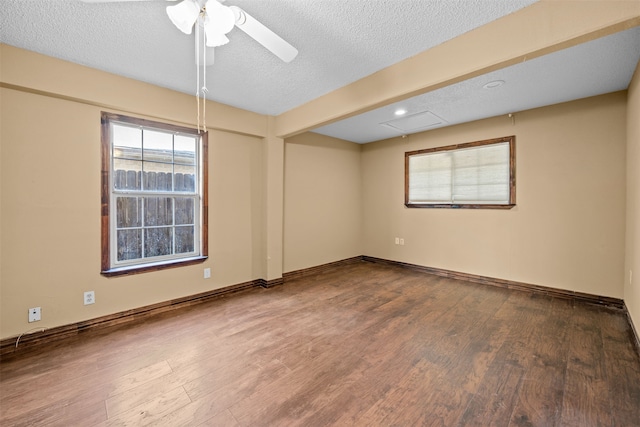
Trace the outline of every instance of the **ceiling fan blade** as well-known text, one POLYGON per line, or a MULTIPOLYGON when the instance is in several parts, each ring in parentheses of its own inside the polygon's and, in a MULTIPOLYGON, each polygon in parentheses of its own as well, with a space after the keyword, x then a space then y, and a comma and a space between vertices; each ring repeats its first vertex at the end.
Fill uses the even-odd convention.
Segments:
POLYGON ((243 10, 236 6, 228 6, 233 10, 236 20, 235 25, 282 60, 287 63, 293 60, 298 55, 298 50, 272 31, 243 10))

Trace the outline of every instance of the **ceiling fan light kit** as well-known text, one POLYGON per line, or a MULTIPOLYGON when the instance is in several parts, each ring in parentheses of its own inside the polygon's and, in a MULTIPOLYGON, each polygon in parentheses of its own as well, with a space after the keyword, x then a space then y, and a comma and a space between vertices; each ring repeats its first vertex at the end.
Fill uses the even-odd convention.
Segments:
POLYGON ((199 25, 204 28, 206 46, 215 47, 226 45, 230 41, 226 36, 235 25, 285 62, 291 62, 299 52, 287 42, 243 10, 236 6, 225 6, 221 4, 222 0, 194 0, 184 0, 177 4, 166 7, 166 11, 172 23, 181 31, 186 34, 191 34, 194 25, 199 25))
POLYGON ((208 0, 204 8, 207 12, 206 14, 208 18, 208 25, 211 25, 213 29, 220 33, 225 34, 229 33, 233 28, 236 21, 234 14, 230 7, 224 6, 216 0, 208 0))
POLYGON ((228 7, 223 6, 217 0, 209 0, 204 8, 207 12, 205 14, 203 23, 206 36, 206 45, 210 47, 217 47, 228 43, 229 39, 225 36, 233 29, 235 22, 234 12, 228 7))
MULTIPOLYGON (((183 0, 176 4, 166 7, 166 12, 172 23, 182 32, 186 34, 192 34, 193 28, 196 24, 204 29, 206 46, 213 47, 221 46, 230 42, 226 35, 236 26, 286 63, 290 62, 298 55, 298 50, 267 27, 254 18, 245 11, 236 6, 226 6, 222 4, 225 0, 183 0)), ((154 0, 79 0, 86 3, 100 3, 123 2, 152 1, 154 0)))
MULTIPOLYGON (((166 12, 171 22, 183 33, 191 35, 195 25, 196 88, 197 114, 197 127, 200 132, 201 116, 203 120, 202 130, 206 132, 206 96, 208 92, 206 85, 206 67, 213 64, 213 48, 225 45, 230 42, 226 35, 236 26, 282 60, 287 63, 293 60, 298 54, 298 50, 243 10, 236 6, 226 6, 222 4, 225 0, 183 0, 178 3, 166 7, 166 12), (203 83, 200 87, 200 65, 202 68, 203 83)), ((88 3, 131 2, 146 0, 79 0, 88 3)))
POLYGON ((211 47, 218 47, 227 44, 229 40, 224 33, 219 33, 212 29, 214 27, 206 25, 206 19, 204 25, 204 29, 206 36, 206 46, 211 47))
POLYGON ((173 24, 181 31, 186 34, 192 34, 192 29, 200 13, 200 7, 195 0, 185 0, 177 4, 165 7, 167 14, 173 24))
POLYGON ((180 3, 166 7, 166 12, 172 23, 182 32, 191 35, 194 25, 196 29, 195 46, 196 53, 197 83, 196 97, 198 106, 197 126, 200 131, 201 103, 200 94, 203 98, 202 107, 204 122, 203 127, 206 131, 206 104, 204 100, 208 91, 206 87, 206 66, 213 63, 211 54, 211 60, 207 61, 206 47, 217 47, 227 44, 229 40, 226 35, 236 26, 242 30, 284 61, 289 62, 294 59, 298 52, 296 49, 265 26, 236 6, 225 6, 220 3, 225 0, 182 0, 180 3), (200 88, 200 67, 202 63, 203 85, 200 88), (205 34, 200 45, 201 33, 205 34))

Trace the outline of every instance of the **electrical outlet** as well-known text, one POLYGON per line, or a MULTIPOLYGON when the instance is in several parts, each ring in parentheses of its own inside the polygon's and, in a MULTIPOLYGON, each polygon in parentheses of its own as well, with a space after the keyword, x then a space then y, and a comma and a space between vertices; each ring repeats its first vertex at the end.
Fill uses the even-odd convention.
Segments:
POLYGON ((88 305, 96 303, 95 302, 95 292, 93 291, 86 291, 88 292, 84 292, 84 305, 88 305))
POLYGON ((209 268, 205 268, 204 271, 204 278, 207 279, 211 277, 211 269, 209 268))
POLYGON ((399 244, 402 245, 406 244, 404 242, 404 238, 400 238, 399 240, 399 244))
POLYGON ((33 308, 29 308, 29 315, 28 319, 29 323, 39 321, 41 320, 41 307, 37 307, 33 308))

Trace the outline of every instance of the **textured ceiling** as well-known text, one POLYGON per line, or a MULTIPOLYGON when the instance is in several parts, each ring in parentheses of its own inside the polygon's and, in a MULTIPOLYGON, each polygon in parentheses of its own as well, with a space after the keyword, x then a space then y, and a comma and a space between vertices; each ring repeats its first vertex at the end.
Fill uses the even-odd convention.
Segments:
MULTIPOLYGON (((215 66, 209 67, 207 74, 210 99, 263 114, 277 115, 404 59, 534 2, 530 0, 325 0, 312 1, 291 0, 227 0, 226 5, 238 5, 299 49, 299 56, 289 64, 284 63, 238 29, 231 31, 229 44, 215 50, 215 66)), ((172 25, 165 12, 166 1, 118 2, 88 4, 75 0, 2 0, 0 11, 1 40, 5 43, 187 93, 195 93, 194 37, 183 34, 172 25)))
POLYGON ((629 84, 640 57, 640 26, 631 29, 490 73, 390 105, 316 129, 315 132, 359 143, 364 143, 510 113, 626 89, 629 84), (394 114, 397 109, 404 109, 408 117, 420 117, 427 111, 441 120, 426 123, 424 127, 404 131, 385 125, 389 120, 398 119, 394 114), (486 90, 483 85, 494 81, 503 81, 503 85, 486 90))
MULTIPOLYGON (((237 28, 229 34, 230 43, 215 50, 215 64, 207 69, 208 99, 263 114, 277 115, 514 11, 532 4, 535 0, 227 0, 226 4, 240 6, 296 47, 300 53, 292 63, 285 64, 237 28)), ((184 35, 172 25, 165 13, 166 1, 86 3, 76 0, 2 0, 0 8, 0 42, 190 94, 196 92, 196 78, 193 36, 184 35)), ((640 53, 640 35, 635 29, 580 46, 436 91, 404 102, 409 114, 427 111, 451 124, 533 107, 626 88, 640 53), (485 82, 501 78, 507 83, 490 91, 480 88, 485 82), (584 78, 574 79, 576 67, 580 69, 584 78)), ((395 119, 393 105, 320 128, 318 132, 357 142, 366 142, 399 135, 399 131, 379 124, 395 119)))

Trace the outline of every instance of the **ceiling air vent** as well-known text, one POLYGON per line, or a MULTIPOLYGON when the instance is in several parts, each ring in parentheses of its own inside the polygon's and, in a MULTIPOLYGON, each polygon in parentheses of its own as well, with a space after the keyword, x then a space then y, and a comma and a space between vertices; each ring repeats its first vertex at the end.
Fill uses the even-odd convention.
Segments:
POLYGON ((381 123, 379 124, 404 133, 408 133, 420 131, 437 125, 441 125, 447 123, 445 120, 428 111, 417 113, 381 123))

